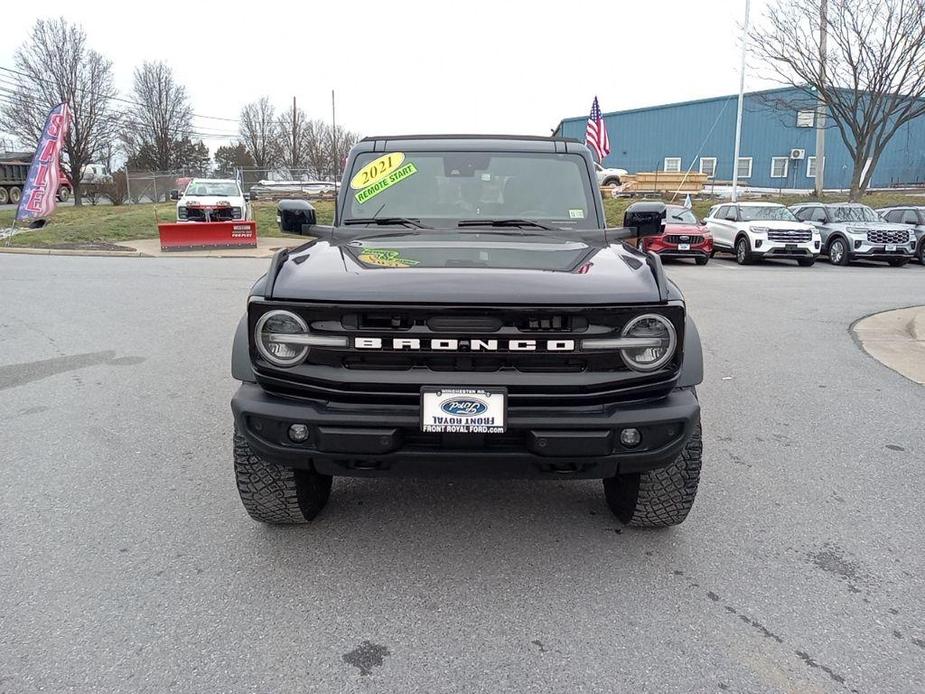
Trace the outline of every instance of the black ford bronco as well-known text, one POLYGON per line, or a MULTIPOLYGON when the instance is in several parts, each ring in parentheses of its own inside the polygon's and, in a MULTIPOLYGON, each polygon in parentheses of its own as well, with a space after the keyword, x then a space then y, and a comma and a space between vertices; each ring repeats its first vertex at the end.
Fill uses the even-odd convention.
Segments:
POLYGON ((365 138, 350 152, 332 227, 317 225, 314 210, 306 201, 281 201, 278 215, 282 228, 314 237, 306 245, 276 253, 267 272, 253 287, 233 344, 232 375, 242 383, 233 398, 235 479, 246 510, 256 520, 273 524, 311 521, 328 501, 333 476, 473 476, 602 479, 607 503, 622 522, 642 526, 668 526, 684 521, 696 496, 702 457, 700 410, 695 387, 702 381, 702 354, 697 330, 686 313, 682 293, 665 275, 657 254, 641 252, 624 239, 659 232, 661 216, 624 219, 624 229, 607 229, 590 150, 575 141, 537 137, 409 136, 365 138))

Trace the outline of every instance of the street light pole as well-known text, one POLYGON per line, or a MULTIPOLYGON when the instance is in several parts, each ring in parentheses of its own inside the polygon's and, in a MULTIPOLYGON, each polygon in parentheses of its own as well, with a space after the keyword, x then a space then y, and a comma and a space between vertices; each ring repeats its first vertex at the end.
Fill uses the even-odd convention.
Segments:
MULTIPOLYGON (((824 180, 825 145, 826 108, 821 88, 817 96, 815 162, 816 167, 815 176, 815 195, 821 198, 823 194, 824 180)), ((820 54, 820 86, 825 87, 826 71, 827 17, 827 0, 821 0, 820 9, 820 40, 819 44, 820 54)))
POLYGON ((740 86, 738 100, 733 168, 732 189, 732 201, 736 202, 738 198, 738 163, 740 156, 740 149, 744 96, 745 74, 749 23, 750 5, 750 0, 745 0, 745 11, 744 28, 742 34, 742 46, 740 70, 740 86))

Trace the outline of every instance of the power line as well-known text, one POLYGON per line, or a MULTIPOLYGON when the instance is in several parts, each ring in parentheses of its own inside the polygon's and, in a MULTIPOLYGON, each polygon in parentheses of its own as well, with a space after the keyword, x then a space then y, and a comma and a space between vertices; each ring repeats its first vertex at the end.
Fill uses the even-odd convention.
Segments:
MULTIPOLYGON (((177 129, 178 133, 214 139, 234 139, 239 137, 239 133, 231 131, 197 127, 177 129)), ((129 125, 144 128, 150 127, 145 122, 123 116, 103 115, 100 120, 110 125, 129 125)), ((17 103, 14 97, 19 97, 19 93, 15 92, 0 82, 0 98, 11 104, 17 103)), ((41 99, 42 95, 30 91, 22 86, 28 96, 34 99, 41 99)))
MULTIPOLYGON (((0 70, 13 74, 26 79, 40 81, 50 85, 54 83, 50 80, 36 77, 12 68, 0 66, 0 70)), ((117 96, 110 96, 108 97, 102 97, 103 99, 140 107, 144 107, 144 104, 117 96)), ((206 115, 202 114, 192 113, 191 115, 198 118, 239 123, 239 119, 206 115)))

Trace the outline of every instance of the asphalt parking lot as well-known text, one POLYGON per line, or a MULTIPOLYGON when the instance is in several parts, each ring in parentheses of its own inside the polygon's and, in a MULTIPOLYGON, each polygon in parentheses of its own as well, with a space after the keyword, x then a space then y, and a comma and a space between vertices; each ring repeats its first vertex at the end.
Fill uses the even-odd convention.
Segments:
POLYGON ((704 340, 706 378, 699 390, 704 411, 704 472, 699 497, 686 524, 667 531, 624 530, 609 513, 598 482, 384 481, 336 480, 328 508, 311 527, 271 528, 252 523, 238 501, 231 470, 229 344, 249 286, 268 264, 265 260, 96 258, 0 255, 0 692, 703 692, 919 692, 925 690, 925 443, 922 433, 925 391, 862 353, 848 331, 851 322, 874 311, 925 303, 925 268, 872 266, 799 268, 789 262, 744 268, 719 257, 705 267, 671 264, 668 273, 682 286, 704 340))

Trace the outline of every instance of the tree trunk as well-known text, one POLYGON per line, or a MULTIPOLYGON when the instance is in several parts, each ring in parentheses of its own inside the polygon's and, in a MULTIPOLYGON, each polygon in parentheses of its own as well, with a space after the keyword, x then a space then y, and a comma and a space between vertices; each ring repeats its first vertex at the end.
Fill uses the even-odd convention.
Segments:
POLYGON ((860 186, 860 194, 862 195, 866 194, 875 170, 882 152, 882 148, 880 151, 874 153, 870 159, 871 163, 867 170, 866 176, 864 176, 860 186))
POLYGON ((849 201, 854 202, 858 202, 863 192, 861 185, 861 177, 864 167, 864 158, 859 161, 856 158, 853 163, 853 171, 850 189, 849 192, 849 201))
POLYGON ((74 202, 72 203, 77 207, 82 206, 81 182, 76 179, 72 180, 73 186, 72 190, 74 202))

